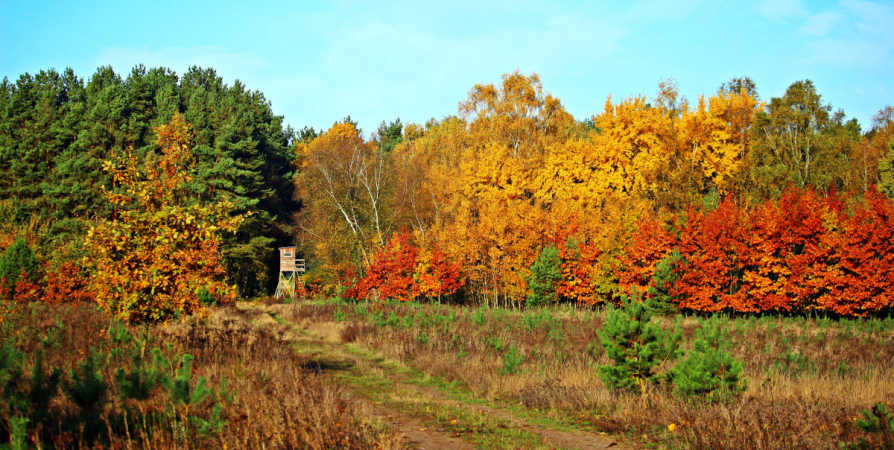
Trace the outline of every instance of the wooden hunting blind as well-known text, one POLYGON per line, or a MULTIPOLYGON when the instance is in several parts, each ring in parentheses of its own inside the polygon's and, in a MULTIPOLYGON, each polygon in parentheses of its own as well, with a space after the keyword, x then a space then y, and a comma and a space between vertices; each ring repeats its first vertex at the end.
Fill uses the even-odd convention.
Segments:
POLYGON ((290 298, 294 298, 296 294, 296 283, 304 283, 300 277, 296 277, 297 274, 304 274, 306 270, 305 259, 297 259, 297 247, 292 246, 288 247, 279 247, 280 270, 279 283, 274 297, 280 298, 287 294, 290 298))
POLYGON ((297 247, 279 247, 280 257, 280 272, 291 272, 304 273, 306 269, 305 266, 305 261, 302 259, 296 259, 297 251, 297 247))

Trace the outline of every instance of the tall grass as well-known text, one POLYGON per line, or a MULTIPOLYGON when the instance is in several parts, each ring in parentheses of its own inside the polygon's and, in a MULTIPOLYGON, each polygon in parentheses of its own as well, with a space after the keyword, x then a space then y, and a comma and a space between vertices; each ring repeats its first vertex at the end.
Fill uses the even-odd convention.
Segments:
MULTIPOLYGON (((868 436, 855 425, 861 411, 879 401, 894 401, 894 320, 834 320, 818 318, 751 317, 730 320, 731 355, 744 363, 743 376, 749 379, 747 391, 723 403, 676 396, 669 387, 658 386, 642 394, 623 394, 607 389, 597 375, 596 366, 610 364, 595 335, 604 321, 604 312, 569 309, 514 311, 427 305, 361 304, 354 307, 326 304, 297 305, 293 317, 306 321, 344 321, 342 340, 366 345, 431 375, 460 382, 480 396, 548 411, 564 420, 588 424, 605 431, 625 433, 647 441, 659 441, 679 448, 830 448, 868 436)), ((683 321, 683 348, 689 348, 703 320, 687 316, 683 321)), ((662 326, 669 330, 673 324, 666 318, 662 326)))
POLYGON ((166 326, 129 328, 115 322, 88 305, 28 305, 6 317, 0 329, 0 346, 11 358, 0 357, 0 375, 5 385, 0 403, 0 442, 12 446, 74 448, 97 446, 119 448, 310 448, 401 448, 401 437, 368 419, 367 411, 349 401, 342 388, 326 375, 315 373, 308 361, 295 355, 286 343, 273 334, 251 326, 244 314, 233 308, 217 310, 210 318, 166 326), (43 380, 36 392, 34 379, 43 380))

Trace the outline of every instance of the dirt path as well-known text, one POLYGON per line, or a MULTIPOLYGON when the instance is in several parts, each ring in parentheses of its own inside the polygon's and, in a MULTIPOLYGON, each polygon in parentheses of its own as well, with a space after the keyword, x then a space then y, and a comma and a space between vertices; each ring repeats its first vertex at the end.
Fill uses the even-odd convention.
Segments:
POLYGON ((474 447, 460 437, 451 436, 442 429, 428 427, 419 419, 401 412, 378 405, 372 405, 372 412, 391 427, 397 429, 405 436, 412 447, 417 449, 424 450, 446 449, 451 450, 473 449, 474 447))
MULTIPOLYGON (((276 333, 283 339, 301 347, 311 356, 318 370, 351 370, 353 374, 371 382, 381 381, 388 384, 379 390, 373 397, 386 396, 385 390, 402 395, 406 398, 375 401, 367 390, 353 389, 358 402, 366 404, 371 412, 383 422, 403 433, 412 447, 419 449, 469 449, 477 448, 462 438, 463 434, 442 426, 431 425, 431 419, 415 410, 421 403, 460 410, 499 422, 498 428, 513 428, 517 433, 533 435, 541 443, 537 444, 518 443, 518 447, 553 449, 628 449, 632 447, 611 437, 583 431, 560 430, 538 425, 529 425, 527 421, 502 408, 452 399, 442 390, 413 383, 405 373, 385 364, 383 359, 351 351, 341 341, 337 328, 329 324, 322 325, 304 321, 297 323, 278 316, 280 308, 241 302, 238 307, 245 312, 254 325, 276 333)), ((513 448, 514 444, 503 444, 505 448, 513 448)))

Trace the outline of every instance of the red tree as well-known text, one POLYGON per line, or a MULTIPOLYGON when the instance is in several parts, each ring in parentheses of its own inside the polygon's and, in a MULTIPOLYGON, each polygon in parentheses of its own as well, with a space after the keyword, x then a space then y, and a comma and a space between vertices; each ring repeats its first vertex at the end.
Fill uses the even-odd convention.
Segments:
POLYGON ((685 262, 677 267, 681 274, 671 292, 680 299, 678 305, 682 308, 704 311, 718 311, 729 309, 745 312, 755 312, 761 310, 747 295, 751 285, 744 278, 745 264, 750 258, 745 232, 745 212, 732 197, 726 197, 715 210, 707 213, 700 209, 688 208, 686 225, 682 228, 679 240, 679 248, 685 262))
POLYGON ((366 273, 357 283, 346 292, 345 296, 349 298, 362 299, 370 297, 387 298, 402 301, 412 300, 416 295, 414 273, 419 253, 419 248, 410 242, 412 236, 409 232, 405 231, 390 238, 384 248, 379 251, 373 258, 373 263, 367 268, 366 273))

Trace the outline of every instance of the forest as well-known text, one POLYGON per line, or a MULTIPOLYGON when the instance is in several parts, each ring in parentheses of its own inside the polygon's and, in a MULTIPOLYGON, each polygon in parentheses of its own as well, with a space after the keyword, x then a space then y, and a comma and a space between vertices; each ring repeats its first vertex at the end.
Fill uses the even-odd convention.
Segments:
POLYGON ((685 99, 672 79, 658 83, 657 94, 608 99, 591 117, 573 118, 534 74, 509 73, 497 84, 474 85, 453 115, 421 124, 390 120, 367 132, 348 115, 327 129, 290 129, 265 95, 238 82, 228 86, 214 69, 193 67, 181 76, 166 68, 136 67, 126 77, 105 66, 85 80, 71 71, 48 70, 0 82, 0 448, 297 448, 308 449, 499 448, 894 448, 892 362, 894 319, 894 106, 882 106, 866 129, 824 100, 811 80, 796 81, 777 97, 763 98, 751 78, 734 78, 696 99, 685 99), (294 245, 308 264, 294 298, 271 297, 279 279, 277 247, 294 245))
POLYGON ((137 66, 125 77, 104 66, 86 80, 69 70, 49 70, 0 83, 0 250, 33 252, 33 263, 2 266, 6 297, 54 298, 65 292, 90 297, 104 290, 136 290, 136 286, 97 284, 97 254, 109 262, 133 260, 131 271, 159 264, 189 233, 171 228, 171 220, 191 213, 214 227, 214 249, 202 249, 207 273, 190 282, 192 300, 169 300, 168 312, 178 310, 177 301, 200 305, 198 297, 264 297, 272 292, 277 280, 275 247, 296 244, 310 268, 302 293, 309 296, 427 301, 509 306, 569 303, 581 305, 615 303, 636 289, 665 310, 808 313, 860 316, 888 313, 892 305, 894 197, 894 107, 883 106, 866 129, 826 102, 810 80, 795 81, 778 97, 762 98, 750 78, 734 78, 694 101, 681 97, 672 78, 660 83, 656 94, 608 100, 592 117, 574 118, 544 89, 537 74, 506 73, 499 84, 478 84, 459 103, 456 115, 420 124, 385 121, 366 136, 349 115, 326 130, 285 128, 264 95, 236 81, 231 87, 212 69, 193 67, 180 77, 169 69, 137 66), (107 252, 114 239, 90 230, 125 223, 124 216, 176 206, 183 209, 139 226, 171 230, 171 248, 162 251, 153 243, 139 243, 133 228, 117 231, 132 251, 107 252), (183 179, 167 179, 151 172, 167 162, 183 179))

